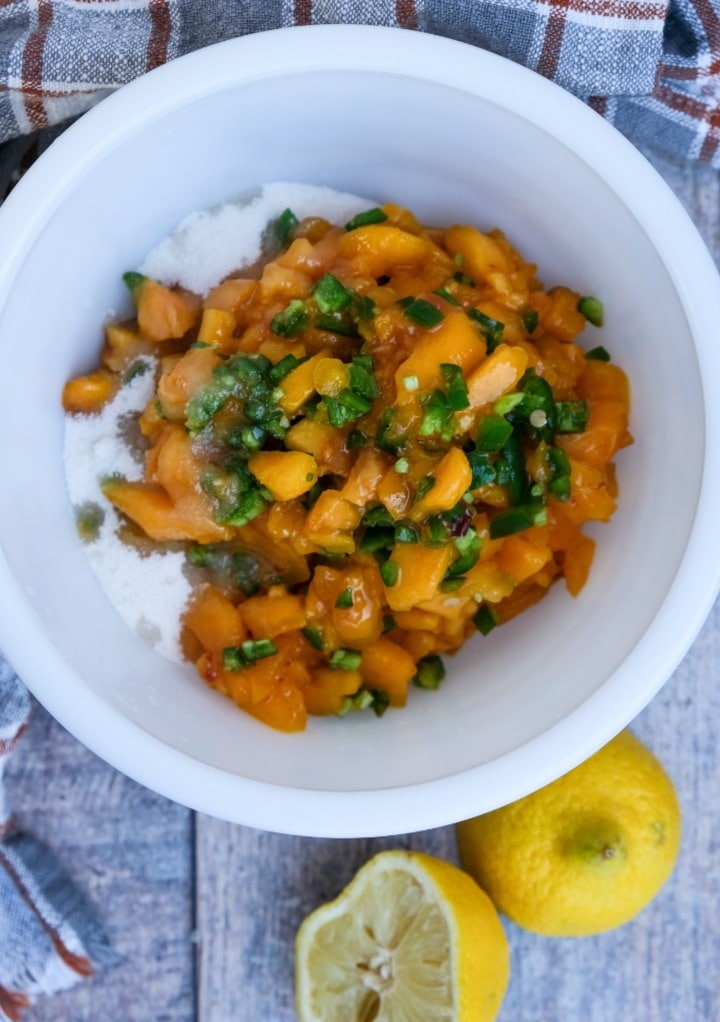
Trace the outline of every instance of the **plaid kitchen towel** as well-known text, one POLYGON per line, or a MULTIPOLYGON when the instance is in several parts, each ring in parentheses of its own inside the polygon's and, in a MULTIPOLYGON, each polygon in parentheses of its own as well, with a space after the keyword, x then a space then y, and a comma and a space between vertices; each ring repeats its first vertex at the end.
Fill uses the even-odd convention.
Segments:
POLYGON ((147 70, 192 49, 235 36, 283 26, 343 22, 405 27, 455 38, 495 52, 528 66, 584 99, 635 142, 720 166, 720 0, 603 0, 286 0, 0 0, 0 142, 63 122, 88 108, 105 94, 147 70))
POLYGON ((30 701, 27 691, 4 660, 0 656, 0 1021, 15 1022, 38 994, 49 993, 72 986, 78 980, 91 974, 96 966, 113 960, 114 956, 92 910, 80 892, 69 880, 50 851, 30 836, 17 832, 7 811, 3 795, 2 777, 4 765, 26 726, 30 710, 30 701))

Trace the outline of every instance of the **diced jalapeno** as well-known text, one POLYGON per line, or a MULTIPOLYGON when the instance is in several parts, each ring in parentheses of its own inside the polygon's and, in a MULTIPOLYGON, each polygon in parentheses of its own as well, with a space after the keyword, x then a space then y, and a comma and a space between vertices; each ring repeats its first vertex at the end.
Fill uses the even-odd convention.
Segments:
POLYGON ((272 232, 277 245, 281 248, 287 247, 293 239, 300 222, 296 216, 290 208, 286 208, 274 222, 272 232))
POLYGON ((498 614, 492 607, 487 604, 482 604, 473 617, 473 622, 478 631, 483 635, 487 635, 496 627, 499 622, 498 614))
POLYGON ((446 393, 449 406, 454 411, 462 410, 469 406, 468 388, 460 367, 452 363, 442 363, 440 368, 446 387, 446 393))
POLYGON ((353 605, 353 595, 351 587, 347 587, 336 597, 335 606, 338 609, 350 609, 353 605))
POLYGON ((528 478, 522 441, 515 430, 510 437, 500 452, 495 462, 496 480, 498 484, 505 486, 510 505, 520 504, 525 498, 528 490, 528 478))
POLYGON ((542 502, 533 502, 507 509, 496 514, 490 523, 489 532, 491 539, 501 539, 540 524, 544 524, 547 519, 547 512, 542 502))
POLYGON ((432 293, 454 306, 459 306, 460 304, 456 297, 446 288, 438 288, 432 293))
POLYGON ((319 629, 308 626, 301 629, 301 633, 313 648, 319 651, 323 651, 325 647, 325 644, 323 636, 319 629))
POLYGON ((278 652, 276 645, 269 639, 258 639, 254 640, 247 640, 241 643, 240 647, 245 658, 250 661, 266 658, 278 652))
POLYGON ((604 309, 602 301, 594 297, 588 296, 582 296, 577 303, 577 310, 592 324, 597 327, 602 327, 604 320, 604 309))
POLYGON ((396 542, 403 543, 415 543, 419 541, 420 535, 419 529, 414 525, 405 522, 401 522, 396 525, 394 532, 394 538, 396 542))
POLYGON ((273 317, 270 323, 270 330, 277 335, 286 338, 295 337, 305 329, 309 321, 309 313, 303 301, 296 299, 289 303, 285 309, 273 317))
POLYGON ((335 312, 317 314, 313 320, 313 324, 316 329, 343 336, 354 338, 359 337, 356 323, 346 310, 335 312))
POLYGON ((226 670, 235 671, 241 670, 258 660, 274 655, 278 650, 274 643, 268 639, 260 639, 256 640, 246 640, 238 646, 225 647, 222 652, 223 665, 226 670))
POLYGON ((383 583, 388 587, 392 587, 397 584, 399 577, 399 565, 395 562, 391 560, 387 560, 380 565, 379 570, 383 583))
POLYGON ((537 310, 533 309, 528 309, 520 313, 524 328, 527 333, 532 333, 537 327, 539 320, 539 315, 537 310))
POLYGON ((331 273, 326 273, 314 287, 313 296, 319 310, 323 313, 336 313, 351 305, 354 295, 331 273))
POLYGON ((355 215, 352 219, 345 224, 346 231, 351 231, 359 227, 382 223, 388 219, 387 215, 380 207, 375 207, 355 215))
POLYGON ((276 385, 280 383, 290 372, 307 359, 300 358, 290 353, 281 359, 271 367, 268 374, 268 378, 270 382, 276 385))
POLYGON ((546 487, 549 494, 561 501, 567 500, 571 493, 571 466, 567 454, 559 448, 550 445, 546 452, 547 465, 550 471, 550 477, 546 483, 546 487))
POLYGON ((429 690, 437 690, 445 676, 445 667, 440 657, 436 654, 431 654, 420 659, 417 663, 417 671, 413 679, 413 683, 418 687, 429 690))
POLYGON ((427 519, 426 526, 427 532, 427 536, 425 540, 425 545, 430 546, 438 546, 445 545, 449 538, 449 534, 447 526, 441 517, 437 515, 433 515, 427 519))
POLYGON ((365 415, 371 410, 371 402, 355 393, 349 389, 345 389, 336 397, 327 396, 322 399, 326 410, 329 423, 334 427, 340 427, 365 415))
POLYGON ((350 670, 352 671, 357 670, 361 663, 362 659, 362 653, 357 650, 342 648, 334 651, 331 656, 328 662, 330 667, 334 669, 350 670))
POLYGON ((133 299, 137 299, 137 294, 147 278, 143 274, 133 271, 128 271, 122 275, 123 281, 130 291, 133 299))
POLYGON ((390 528, 394 527, 394 520, 385 506, 381 505, 371 508, 363 514, 362 523, 367 527, 381 526, 390 528))
POLYGON ((419 436, 424 437, 439 435, 442 440, 448 442, 454 438, 456 430, 453 410, 449 403, 447 395, 443 391, 436 389, 422 401, 424 413, 418 432, 419 436))
POLYGON ((437 326, 444 318, 444 313, 433 304, 425 299, 420 298, 416 298, 404 305, 404 312, 407 317, 417 324, 426 328, 431 328, 437 326))
POLYGON ((482 417, 479 423, 476 444, 477 451, 484 453, 500 451, 507 441, 512 433, 513 428, 511 423, 503 416, 495 414, 489 414, 482 417))
POLYGON ((368 400, 373 400, 379 396, 379 387, 374 373, 373 362, 370 356, 359 355, 352 358, 349 370, 350 389, 356 394, 368 400))
POLYGON ((534 440, 542 439, 550 440, 556 429, 556 408, 552 390, 547 381, 532 369, 524 374, 520 384, 520 388, 523 394, 523 401, 510 415, 511 421, 516 421, 522 423, 524 428, 534 440))
POLYGON ((501 342, 505 324, 487 315, 477 308, 471 308, 467 310, 467 314, 472 320, 478 324, 486 342, 487 353, 490 354, 501 342))
POLYGON ((455 539, 454 543, 459 555, 447 570, 447 576, 451 577, 463 575, 474 567, 478 560, 482 549, 482 541, 473 528, 469 528, 463 535, 455 539))
POLYGON ((497 475, 496 468, 490 461, 488 453, 483 452, 478 450, 474 450, 466 454, 472 473, 472 477, 470 485, 471 490, 496 482, 497 475))
POLYGON ((561 433, 576 433, 583 432, 587 425, 589 417, 589 406, 585 400, 571 400, 555 402, 556 418, 556 432, 561 433))
POLYGON ((394 528, 380 525, 366 528, 362 538, 359 543, 358 548, 361 553, 375 553, 382 550, 390 550, 395 540, 395 533, 394 528))
POLYGON ((357 430, 353 430, 347 435, 346 445, 349 450, 355 450, 360 449, 367 445, 369 441, 368 436, 361 431, 357 430))

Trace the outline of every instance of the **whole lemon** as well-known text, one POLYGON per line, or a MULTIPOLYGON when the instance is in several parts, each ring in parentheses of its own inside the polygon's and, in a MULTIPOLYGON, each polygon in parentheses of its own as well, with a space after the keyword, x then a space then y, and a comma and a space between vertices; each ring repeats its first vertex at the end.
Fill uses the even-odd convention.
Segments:
POLYGON ((671 874, 680 847, 681 817, 676 791, 658 759, 627 729, 579 766, 542 789, 503 808, 458 824, 458 840, 462 865, 488 893, 498 909, 525 929, 551 936, 581 936, 607 931, 630 920, 654 897, 671 874))

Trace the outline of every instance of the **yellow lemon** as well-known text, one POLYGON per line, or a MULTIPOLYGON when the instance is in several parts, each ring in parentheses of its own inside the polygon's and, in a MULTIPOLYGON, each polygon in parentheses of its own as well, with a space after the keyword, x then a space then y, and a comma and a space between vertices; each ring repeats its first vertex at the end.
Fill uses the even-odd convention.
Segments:
POLYGON ((671 874, 678 853, 681 827, 680 809, 673 785, 656 757, 628 731, 624 731, 581 765, 539 791, 505 807, 457 825, 461 862, 488 893, 498 909, 519 925, 537 933, 554 936, 588 935, 611 929, 633 918, 656 894, 671 874))
POLYGON ((504 931, 494 906, 474 881, 459 868, 424 853, 386 850, 367 862, 337 899, 317 909, 305 919, 296 937, 296 1006, 300 1022, 490 1022, 495 1018, 509 979, 509 951, 504 931))

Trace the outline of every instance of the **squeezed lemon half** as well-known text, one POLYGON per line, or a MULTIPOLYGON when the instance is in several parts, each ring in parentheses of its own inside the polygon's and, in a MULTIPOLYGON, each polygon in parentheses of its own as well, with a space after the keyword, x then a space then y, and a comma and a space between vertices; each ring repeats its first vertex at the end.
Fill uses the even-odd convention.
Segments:
POLYGON ((422 852, 386 851, 368 861, 336 900, 318 908, 303 921, 296 938, 296 1003, 299 1022, 493 1022, 507 987, 509 972, 509 953, 505 934, 496 911, 486 895, 469 876, 456 867, 422 852))

